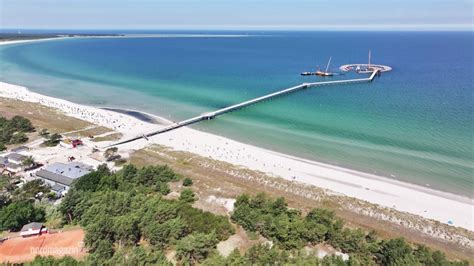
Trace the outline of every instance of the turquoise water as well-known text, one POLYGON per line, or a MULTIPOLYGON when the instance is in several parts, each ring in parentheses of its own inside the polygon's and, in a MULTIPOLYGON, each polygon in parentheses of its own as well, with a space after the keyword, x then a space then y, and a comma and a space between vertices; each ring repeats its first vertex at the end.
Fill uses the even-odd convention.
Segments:
MULTIPOLYGON (((303 82, 325 80, 318 77, 300 77, 299 72, 313 69, 318 65, 324 66, 329 56, 333 56, 333 70, 342 64, 367 62, 367 49, 372 49, 372 62, 393 66, 393 71, 385 74, 370 84, 346 85, 315 88, 266 102, 192 126, 197 129, 229 137, 243 142, 302 157, 385 176, 471 197, 473 196, 473 69, 473 32, 448 33, 358 32, 282 32, 260 33, 253 32, 251 37, 233 38, 133 38, 60 40, 0 47, 0 80, 26 86, 34 91, 80 103, 103 107, 126 108, 149 112, 174 120, 184 119, 303 82)), ((354 74, 331 78, 354 78, 354 74)))

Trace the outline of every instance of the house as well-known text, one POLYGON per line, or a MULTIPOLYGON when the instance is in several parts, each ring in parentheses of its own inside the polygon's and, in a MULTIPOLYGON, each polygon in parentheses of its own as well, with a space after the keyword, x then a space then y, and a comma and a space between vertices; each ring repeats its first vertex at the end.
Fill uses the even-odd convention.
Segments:
POLYGON ((47 228, 44 228, 43 223, 33 222, 23 226, 20 232, 20 235, 23 237, 27 237, 32 236, 39 235, 42 233, 47 233, 47 228))
POLYGON ((18 153, 11 153, 7 155, 6 154, 6 159, 7 157, 9 163, 13 163, 18 165, 22 165, 21 164, 27 157, 18 153))
POLYGON ((51 186, 51 191, 55 193, 57 196, 58 197, 63 196, 66 192, 67 191, 65 186, 61 185, 56 183, 55 185, 51 186))
POLYGON ((0 156, 0 166, 3 167, 8 163, 8 158, 0 156))
POLYGON ((0 167, 13 173, 18 172, 22 170, 22 161, 27 158, 26 156, 16 153, 11 153, 5 156, 0 156, 0 167))
POLYGON ((83 176, 91 172, 93 169, 92 167, 81 163, 76 162, 72 162, 67 164, 61 163, 54 163, 48 166, 44 169, 40 170, 36 173, 36 177, 43 180, 46 183, 53 187, 56 185, 55 189, 59 189, 59 185, 65 188, 59 193, 64 194, 68 191, 74 180, 83 176))
POLYGON ((7 162, 9 163, 5 164, 4 168, 9 171, 14 173, 17 172, 21 171, 22 170, 22 166, 19 164, 13 163, 11 162, 7 162))
POLYGON ((19 146, 19 147, 12 149, 11 152, 18 153, 18 152, 29 151, 29 148, 26 146, 19 146))

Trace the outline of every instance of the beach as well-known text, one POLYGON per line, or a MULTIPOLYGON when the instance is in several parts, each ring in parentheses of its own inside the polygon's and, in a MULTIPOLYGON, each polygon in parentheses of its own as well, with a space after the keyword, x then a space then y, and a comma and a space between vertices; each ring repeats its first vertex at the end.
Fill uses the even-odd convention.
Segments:
MULTIPOLYGON (((157 144, 169 147, 178 151, 185 151, 259 171, 288 180, 327 189, 329 193, 334 193, 359 199, 385 207, 416 215, 473 231, 472 215, 474 208, 472 199, 378 176, 283 154, 239 142, 223 137, 191 129, 186 127, 149 138, 149 140, 140 140, 119 146, 120 152, 139 150, 151 144, 157 144)), ((24 87, 0 82, 0 97, 15 99, 23 101, 34 102, 57 109, 67 115, 98 125, 112 129, 123 134, 123 139, 138 136, 155 130, 163 126, 145 122, 128 115, 116 112, 78 104, 32 92, 24 87)), ((102 142, 102 147, 108 146, 112 142, 102 142)), ((166 121, 166 119, 157 117, 157 120, 166 121)))

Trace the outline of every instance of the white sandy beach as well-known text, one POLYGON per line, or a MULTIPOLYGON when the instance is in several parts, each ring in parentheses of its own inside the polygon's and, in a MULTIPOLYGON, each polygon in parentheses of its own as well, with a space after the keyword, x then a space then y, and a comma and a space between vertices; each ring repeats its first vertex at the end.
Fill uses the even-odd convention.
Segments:
MULTIPOLYGON (((141 140, 120 146, 121 151, 130 150, 137 150, 154 143, 170 147, 176 150, 187 151, 207 157, 228 162, 237 165, 264 172, 290 180, 306 183, 348 196, 356 198, 390 208, 446 223, 450 220, 454 226, 458 226, 473 231, 473 221, 474 205, 472 199, 455 195, 352 170, 303 159, 279 153, 234 141, 226 138, 195 130, 186 127, 152 137, 149 141, 141 140)), ((95 124, 113 129, 123 134, 125 138, 133 137, 155 130, 161 126, 144 122, 124 114, 81 105, 32 92, 23 87, 0 82, 0 97, 9 98, 32 102, 59 109, 67 115, 88 121, 95 124)))

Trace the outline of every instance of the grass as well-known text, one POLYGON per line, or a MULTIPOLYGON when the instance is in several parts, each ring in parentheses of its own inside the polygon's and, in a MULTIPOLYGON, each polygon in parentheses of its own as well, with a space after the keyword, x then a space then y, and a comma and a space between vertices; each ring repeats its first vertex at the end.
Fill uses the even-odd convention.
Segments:
POLYGON ((110 141, 115 141, 121 139, 123 135, 120 133, 113 133, 103 136, 95 137, 95 138, 91 140, 95 142, 110 141))
POLYGON ((16 115, 19 115, 29 119, 37 129, 38 131, 43 128, 47 128, 50 132, 59 133, 83 129, 92 125, 91 123, 71 117, 67 116, 55 109, 41 105, 37 103, 24 102, 22 101, 0 97, 0 115, 10 118, 16 115))

